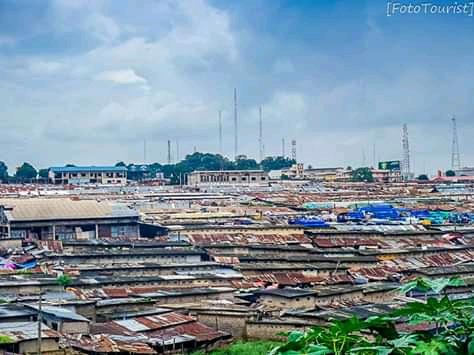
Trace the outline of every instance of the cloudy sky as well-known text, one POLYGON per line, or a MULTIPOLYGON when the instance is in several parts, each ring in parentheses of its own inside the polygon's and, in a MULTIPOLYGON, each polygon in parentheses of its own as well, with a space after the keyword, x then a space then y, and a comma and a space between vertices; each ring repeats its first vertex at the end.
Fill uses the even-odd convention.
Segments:
POLYGON ((238 89, 239 123, 239 153, 258 158, 258 108, 262 105, 265 155, 281 155, 281 139, 285 136, 288 153, 290 140, 297 139, 297 159, 314 166, 356 166, 376 160, 401 159, 401 124, 408 123, 412 162, 415 171, 433 173, 438 168, 448 168, 450 164, 452 114, 457 116, 462 165, 474 165, 474 17, 464 15, 428 14, 387 16, 385 0, 363 1, 194 0, 90 1, 73 0, 29 1, 1 0, 0 5, 0 158, 12 168, 26 160, 39 167, 69 163, 84 164, 111 164, 117 161, 143 162, 143 141, 147 140, 147 161, 166 162, 166 140, 172 140, 174 158, 177 140, 181 157, 194 150, 216 152, 218 148, 218 110, 223 110, 224 154, 233 156, 233 87, 238 89))

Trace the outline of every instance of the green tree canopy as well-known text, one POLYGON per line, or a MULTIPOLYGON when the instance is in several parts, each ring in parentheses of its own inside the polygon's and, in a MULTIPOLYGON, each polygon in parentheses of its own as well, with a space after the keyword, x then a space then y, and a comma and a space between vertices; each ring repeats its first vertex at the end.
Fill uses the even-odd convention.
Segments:
POLYGON ((114 165, 117 167, 126 167, 126 164, 122 161, 118 162, 114 165))
POLYGON ((6 164, 2 161, 0 161, 0 180, 1 182, 5 182, 8 178, 8 168, 6 164))
POLYGON ((261 161, 260 165, 261 169, 265 170, 266 171, 283 169, 291 167, 293 164, 297 164, 295 160, 280 156, 276 157, 267 157, 261 161))
POLYGON ((452 170, 447 170, 445 173, 446 176, 451 177, 452 177, 456 175, 454 171, 452 170))
POLYGON ((29 163, 28 162, 24 162, 17 170, 15 176, 17 179, 21 181, 35 179, 37 176, 37 172, 35 168, 29 163))
POLYGON ((41 169, 38 172, 39 177, 44 178, 42 179, 47 179, 48 177, 48 175, 49 169, 45 168, 41 169))
POLYGON ((428 176, 426 174, 422 174, 418 176, 417 179, 418 180, 426 181, 429 180, 428 176))
POLYGON ((238 156, 234 164, 235 164, 235 169, 240 170, 255 170, 259 168, 259 166, 257 162, 253 159, 249 159, 245 156, 238 156))
POLYGON ((371 172, 369 168, 365 167, 361 167, 353 171, 352 176, 352 181, 357 182, 372 182, 374 181, 372 172, 371 172))

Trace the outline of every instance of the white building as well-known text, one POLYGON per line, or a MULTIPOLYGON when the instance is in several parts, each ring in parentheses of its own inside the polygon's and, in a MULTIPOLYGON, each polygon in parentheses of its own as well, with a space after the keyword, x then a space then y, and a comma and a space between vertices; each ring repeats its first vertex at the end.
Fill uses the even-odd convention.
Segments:
POLYGON ((187 185, 197 187, 215 185, 233 185, 237 186, 260 185, 267 185, 269 178, 267 173, 262 170, 218 170, 216 171, 194 171, 188 175, 187 185))

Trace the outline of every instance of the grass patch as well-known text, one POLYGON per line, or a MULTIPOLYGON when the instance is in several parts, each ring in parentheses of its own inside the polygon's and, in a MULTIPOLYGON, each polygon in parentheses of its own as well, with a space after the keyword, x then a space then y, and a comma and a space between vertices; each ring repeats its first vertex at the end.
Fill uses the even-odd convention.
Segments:
POLYGON ((199 351, 192 354, 193 355, 245 355, 266 355, 275 347, 282 344, 281 343, 269 341, 237 341, 227 346, 219 349, 213 350, 209 352, 199 351))

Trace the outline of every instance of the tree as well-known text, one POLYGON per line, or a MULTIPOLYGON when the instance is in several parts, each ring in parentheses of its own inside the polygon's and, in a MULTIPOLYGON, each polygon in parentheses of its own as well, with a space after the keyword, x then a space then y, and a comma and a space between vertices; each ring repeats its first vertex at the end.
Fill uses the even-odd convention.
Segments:
POLYGON ((118 162, 115 164, 115 167, 126 167, 126 164, 122 161, 118 162))
POLYGON ((373 175, 370 169, 366 167, 362 167, 353 171, 352 176, 352 181, 355 182, 374 182, 373 175))
POLYGON ((426 181, 429 180, 428 176, 426 174, 422 174, 418 176, 417 179, 418 180, 426 181))
POLYGON ((259 166, 257 162, 253 159, 249 159, 245 156, 240 156, 236 158, 235 165, 235 169, 240 170, 255 170, 259 168, 259 166))
POLYGON ((44 179, 48 179, 49 169, 45 168, 41 169, 38 172, 39 177, 43 178, 44 179))
POLYGON ((0 161, 0 182, 6 182, 8 178, 8 168, 6 164, 2 161, 0 161))
POLYGON ((454 171, 452 170, 447 170, 445 173, 446 176, 448 177, 452 177, 456 175, 454 171))
POLYGON ((37 172, 35 168, 29 163, 28 162, 24 162, 17 170, 15 176, 18 180, 22 181, 35 179, 37 176, 37 172))
POLYGON ((76 165, 72 164, 68 163, 70 164, 66 164, 65 167, 76 167, 76 165))
POLYGON ((260 162, 260 167, 267 172, 271 170, 276 170, 285 169, 290 167, 294 164, 296 164, 296 161, 292 159, 287 158, 280 156, 276 157, 268 157, 264 159, 260 162))

